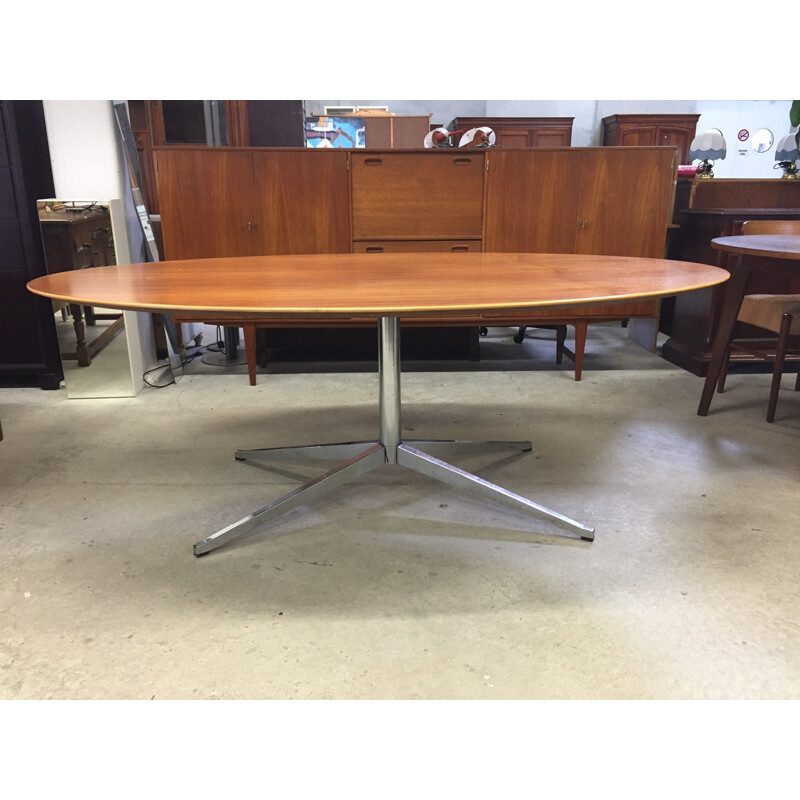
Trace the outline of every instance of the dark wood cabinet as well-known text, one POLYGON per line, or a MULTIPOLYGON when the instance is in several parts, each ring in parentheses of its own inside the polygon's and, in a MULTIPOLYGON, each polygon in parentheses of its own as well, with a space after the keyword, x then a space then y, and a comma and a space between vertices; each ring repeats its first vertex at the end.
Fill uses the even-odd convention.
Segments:
POLYGON ((39 211, 40 228, 44 245, 46 266, 49 273, 116 264, 116 257, 109 209, 104 206, 87 205, 70 208, 58 208, 39 211))
MULTIPOLYGON (((678 215, 679 226, 670 236, 669 258, 698 262, 726 268, 737 257, 712 248, 712 238, 740 234, 743 221, 754 219, 800 219, 800 182, 771 179, 716 179, 710 180, 693 180, 689 188, 688 202, 678 215)), ((710 359, 714 335, 718 325, 725 285, 681 294, 676 297, 667 317, 661 319, 661 329, 670 336, 662 348, 663 357, 697 375, 705 376, 710 359)), ((768 270, 754 270, 746 289, 747 293, 800 293, 800 279, 792 280, 768 270)), ((737 323, 733 333, 736 338, 759 335, 756 330, 737 323)), ((735 361, 759 363, 757 359, 743 353, 735 353, 732 357, 735 361)))
POLYGON ((602 120, 604 146, 673 146, 678 148, 679 164, 691 164, 688 156, 691 143, 695 136, 699 114, 619 114, 606 117, 602 120))
MULTIPOLYGON (((571 145, 573 117, 457 117, 447 126, 451 130, 467 130, 478 127, 489 127, 494 131, 496 138, 495 145, 505 148, 566 147, 571 145)), ((461 135, 454 137, 454 144, 459 145, 461 135)))
POLYGON ((44 251, 38 223, 37 200, 53 196, 54 190, 42 101, 4 101, 0 102, 0 343, 0 383, 37 384, 46 389, 57 389, 63 377, 56 332, 52 302, 29 292, 26 287, 29 281, 46 273, 44 251))
MULTIPOLYGON (((725 285, 685 293, 675 297, 669 320, 669 338, 663 345, 662 356, 667 360, 699 376, 705 376, 709 365, 714 336, 718 327, 725 285)), ((800 202, 797 208, 749 209, 691 209, 683 212, 679 234, 671 240, 670 257, 674 259, 705 263, 727 269, 736 256, 711 247, 711 240, 718 237, 740 235, 743 221, 758 219, 800 219, 800 202)), ((767 268, 763 270, 753 270, 746 293, 800 293, 800 279, 790 279, 767 268)), ((762 335, 758 330, 736 322, 734 338, 743 338, 762 335)), ((758 359, 745 353, 733 353, 732 360, 736 362, 760 363, 758 359)))
MULTIPOLYGON (((51 201, 39 203, 39 220, 45 255, 46 268, 49 273, 76 270, 116 264, 116 256, 109 208, 100 204, 62 203, 51 201)), ((72 317, 75 334, 75 348, 67 350, 61 342, 61 360, 76 360, 79 366, 90 366, 93 358, 123 327, 122 313, 105 311, 97 313, 93 307, 59 301, 54 301, 54 307, 68 311, 72 317), (94 326, 102 319, 114 321, 110 325, 104 326, 98 331, 94 326)))

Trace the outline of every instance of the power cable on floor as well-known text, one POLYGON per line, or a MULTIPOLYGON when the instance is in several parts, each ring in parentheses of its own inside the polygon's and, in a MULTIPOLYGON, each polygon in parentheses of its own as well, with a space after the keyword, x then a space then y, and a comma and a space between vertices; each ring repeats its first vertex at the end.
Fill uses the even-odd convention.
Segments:
MULTIPOLYGON (((216 326, 216 342, 202 347, 191 348, 192 352, 185 357, 181 363, 181 367, 185 366, 190 363, 204 352, 208 352, 225 354, 225 345, 222 327, 216 326)), ((157 366, 146 371, 143 375, 143 380, 146 385, 152 388, 164 388, 177 382, 173 379, 164 383, 152 382, 147 378, 152 373, 167 369, 171 366, 168 363, 157 366)))

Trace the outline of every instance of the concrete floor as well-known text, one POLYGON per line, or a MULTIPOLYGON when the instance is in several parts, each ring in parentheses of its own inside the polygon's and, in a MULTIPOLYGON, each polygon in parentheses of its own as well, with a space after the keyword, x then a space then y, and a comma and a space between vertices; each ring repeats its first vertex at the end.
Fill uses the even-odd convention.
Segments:
POLYGON ((136 699, 745 699, 800 698, 800 502, 800 399, 788 374, 774 424, 764 422, 770 376, 732 374, 706 419, 695 414, 703 381, 630 343, 621 327, 590 326, 584 378, 575 383, 569 364, 553 365, 553 342, 532 340, 513 346, 507 331, 484 342, 485 359, 464 369, 432 364, 403 374, 403 431, 413 438, 532 439, 532 454, 461 459, 459 465, 597 529, 594 543, 582 542, 400 468, 383 468, 272 524, 269 528, 199 559, 192 556, 193 543, 297 486, 297 469, 267 470, 233 460, 233 448, 375 438, 377 425, 377 374, 373 371, 306 371, 277 366, 252 388, 243 374, 191 364, 178 384, 124 399, 78 400, 35 388, 1 389, 0 518, 0 699, 136 699))

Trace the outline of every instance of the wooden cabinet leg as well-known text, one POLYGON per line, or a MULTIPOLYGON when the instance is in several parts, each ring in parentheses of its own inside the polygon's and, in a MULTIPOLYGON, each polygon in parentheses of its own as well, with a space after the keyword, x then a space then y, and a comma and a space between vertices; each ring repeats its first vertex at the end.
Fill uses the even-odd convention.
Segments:
POLYGON ((574 350, 575 358, 575 381, 581 381, 583 360, 587 333, 588 323, 584 321, 574 323, 575 331, 575 346, 574 350))
POLYGON ((244 334, 245 348, 250 386, 256 385, 256 368, 257 364, 256 341, 256 328, 255 324, 242 324, 244 334))

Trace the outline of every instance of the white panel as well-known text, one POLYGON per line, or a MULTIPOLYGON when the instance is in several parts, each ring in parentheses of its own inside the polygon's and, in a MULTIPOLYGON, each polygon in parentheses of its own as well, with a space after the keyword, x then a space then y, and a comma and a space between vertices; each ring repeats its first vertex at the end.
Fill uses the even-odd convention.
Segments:
POLYGON ((701 114, 697 128, 698 134, 710 128, 719 128, 725 137, 727 148, 726 159, 715 162, 713 168, 715 178, 781 178, 781 169, 775 169, 775 148, 780 138, 792 130, 789 120, 790 101, 699 101, 697 110, 701 114), (763 153, 756 152, 751 146, 753 134, 760 128, 766 128, 772 131, 775 140, 769 150, 763 153), (748 131, 748 139, 743 142, 739 140, 739 131, 748 131))

